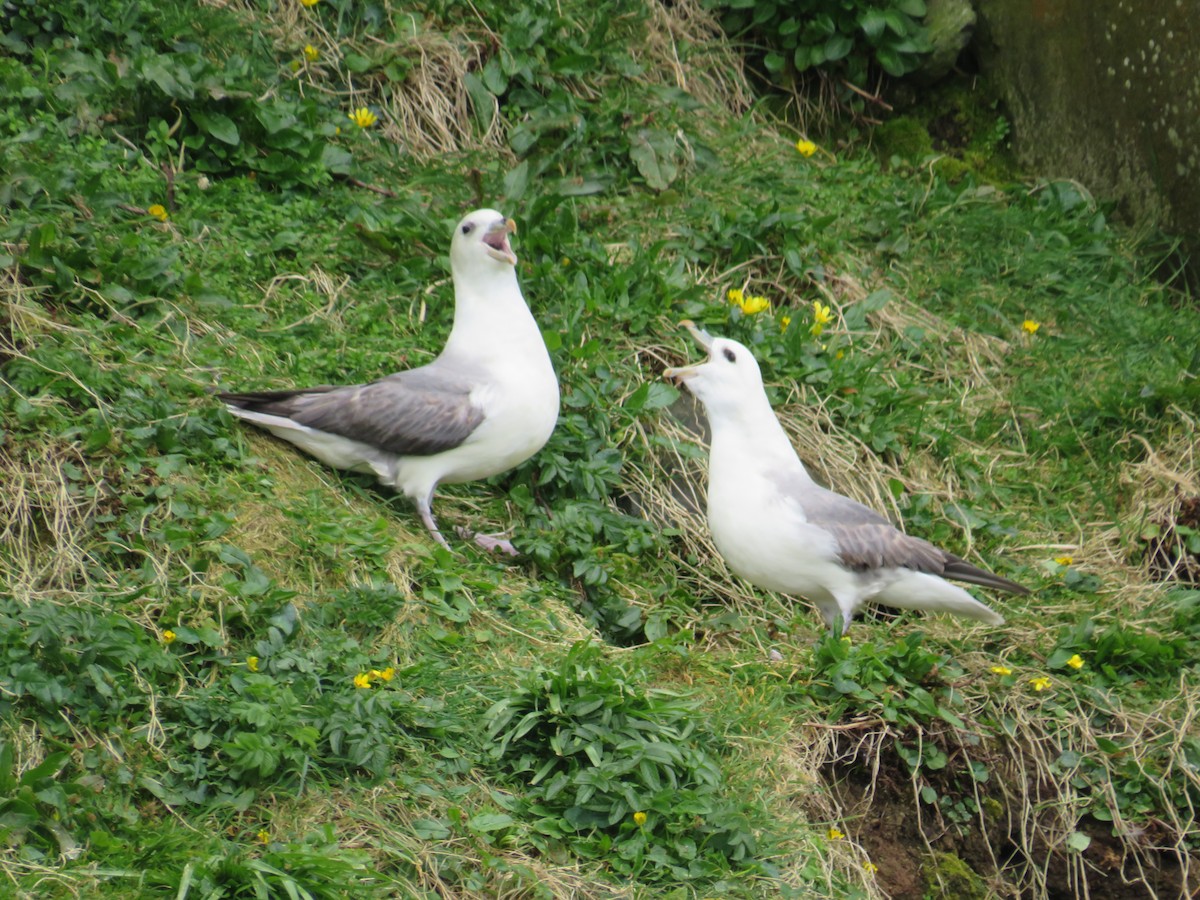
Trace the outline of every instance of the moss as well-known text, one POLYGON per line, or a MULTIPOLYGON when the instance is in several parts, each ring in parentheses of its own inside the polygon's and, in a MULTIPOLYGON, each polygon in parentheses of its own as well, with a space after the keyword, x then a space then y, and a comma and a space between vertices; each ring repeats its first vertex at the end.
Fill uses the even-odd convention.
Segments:
POLYGON ((915 118, 908 116, 899 116, 882 124, 874 131, 873 138, 876 151, 884 161, 897 157, 912 162, 916 162, 934 153, 933 140, 927 129, 915 118))
POLYGON ((914 163, 934 153, 945 158, 939 165, 939 173, 952 182, 970 171, 989 183, 1006 183, 1016 179, 1018 171, 1010 146, 1008 121, 996 96, 975 79, 951 78, 915 93, 908 89, 899 89, 894 100, 900 114, 875 129, 874 137, 877 151, 885 162, 895 156, 914 163))
POLYGON ((954 900, 986 900, 990 895, 984 879, 959 857, 952 853, 935 851, 923 867, 926 890, 925 896, 932 898, 954 898, 954 900))
POLYGON ((1004 808, 1002 804, 994 798, 988 797, 984 797, 981 801, 981 806, 984 813, 988 818, 994 821, 1000 819, 1004 813, 1004 808))

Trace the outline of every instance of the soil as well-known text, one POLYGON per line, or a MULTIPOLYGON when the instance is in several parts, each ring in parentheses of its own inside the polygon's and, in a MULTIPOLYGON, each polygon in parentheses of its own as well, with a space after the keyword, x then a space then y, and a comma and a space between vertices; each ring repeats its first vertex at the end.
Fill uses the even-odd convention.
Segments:
MULTIPOLYGON (((918 801, 906 765, 890 749, 883 751, 873 785, 871 760, 858 759, 826 766, 825 777, 843 811, 847 835, 865 849, 877 867, 876 882, 892 900, 925 900, 939 897, 968 900, 1002 897, 1024 900, 1069 900, 1085 896, 1092 900, 1132 900, 1200 897, 1200 874, 1193 874, 1186 885, 1180 865, 1172 855, 1151 849, 1171 843, 1167 834, 1152 834, 1153 827, 1126 843, 1112 834, 1111 824, 1085 818, 1077 827, 1092 839, 1082 856, 1083 866, 1073 863, 1063 848, 1051 848, 1037 841, 1023 850, 1017 810, 1008 807, 997 789, 985 802, 991 810, 985 832, 977 818, 961 828, 941 820, 934 808, 918 801), (1044 873, 1044 888, 1036 886, 1038 870, 1044 873)), ((952 764, 924 781, 942 796, 963 792, 952 764)))

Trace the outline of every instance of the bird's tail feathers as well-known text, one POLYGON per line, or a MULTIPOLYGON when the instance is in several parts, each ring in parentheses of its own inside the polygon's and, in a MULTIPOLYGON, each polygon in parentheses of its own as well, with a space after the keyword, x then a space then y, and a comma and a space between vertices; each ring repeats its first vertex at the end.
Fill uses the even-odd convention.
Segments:
POLYGON ((943 577, 998 590, 1020 595, 1030 594, 1030 589, 1018 583, 972 565, 957 557, 952 557, 945 567, 942 573, 943 577))
POLYGON ((904 609, 911 609, 934 613, 949 613, 997 625, 1003 624, 1005 618, 964 590, 939 578, 921 573, 913 573, 887 586, 885 590, 869 599, 873 602, 904 609))

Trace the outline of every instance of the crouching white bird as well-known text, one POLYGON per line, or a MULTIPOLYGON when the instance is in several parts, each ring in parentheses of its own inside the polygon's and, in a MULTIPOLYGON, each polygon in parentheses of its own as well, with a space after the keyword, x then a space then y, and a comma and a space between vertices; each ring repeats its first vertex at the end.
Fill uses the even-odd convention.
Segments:
MULTIPOLYGON (((559 386, 542 335, 521 292, 515 270, 517 260, 508 240, 516 225, 496 210, 481 209, 466 215, 455 228, 449 253, 456 302, 453 327, 442 353, 431 363, 365 384, 218 394, 234 415, 258 425, 333 467, 368 473, 410 498, 433 537, 446 546, 430 507, 436 485, 487 478, 518 465, 543 447, 556 425, 559 407, 559 386)), ((475 539, 482 547, 515 553, 510 542, 476 534, 475 539)))
POLYGON ((707 516, 714 543, 733 572, 764 589, 805 597, 816 605, 832 632, 845 631, 856 612, 866 603, 878 603, 900 608, 952 613, 998 625, 1004 618, 945 578, 1021 594, 1029 593, 1023 586, 983 570, 923 540, 903 534, 874 510, 815 484, 796 453, 770 405, 756 360, 747 348, 736 341, 712 337, 687 320, 683 324, 710 355, 705 363, 666 370, 664 377, 682 383, 704 404, 711 430, 707 516))

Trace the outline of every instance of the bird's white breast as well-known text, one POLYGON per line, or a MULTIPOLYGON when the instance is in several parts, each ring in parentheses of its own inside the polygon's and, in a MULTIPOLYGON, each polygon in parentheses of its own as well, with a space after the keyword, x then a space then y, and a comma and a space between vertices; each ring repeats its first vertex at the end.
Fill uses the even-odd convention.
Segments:
POLYGON ((836 562, 836 545, 829 533, 808 523, 801 508, 791 499, 781 495, 763 467, 771 463, 739 451, 727 453, 715 442, 711 452, 708 500, 708 521, 715 545, 732 570, 756 585, 768 590, 810 596, 829 589, 829 582, 843 574, 836 562))

